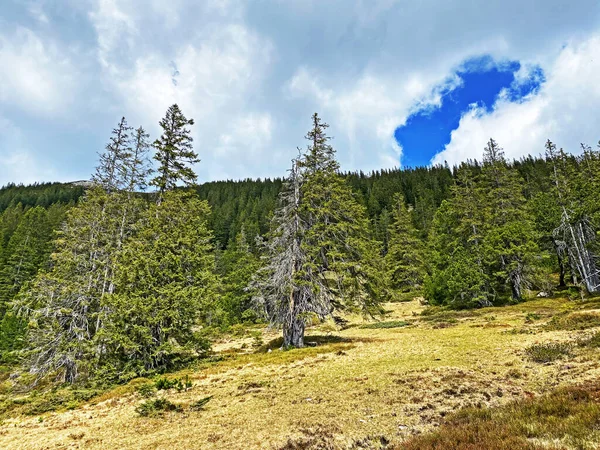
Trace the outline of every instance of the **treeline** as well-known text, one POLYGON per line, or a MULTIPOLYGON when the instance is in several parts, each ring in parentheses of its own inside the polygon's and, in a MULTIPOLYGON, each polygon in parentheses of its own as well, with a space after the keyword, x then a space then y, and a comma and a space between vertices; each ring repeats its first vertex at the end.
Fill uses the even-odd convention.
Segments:
POLYGON ((0 189, 0 214, 9 207, 20 204, 24 207, 32 207, 39 206, 47 208, 55 204, 74 204, 84 194, 84 186, 80 184, 66 183, 42 183, 24 186, 11 183, 5 186, 0 189))
POLYGON ((194 120, 187 119, 176 104, 171 106, 160 123, 162 135, 153 142, 143 128, 131 129, 124 118, 115 127, 88 187, 52 184, 27 187, 10 185, 0 191, 3 210, 0 220, 0 351, 3 362, 22 363, 28 370, 24 380, 31 383, 49 376, 68 382, 91 379, 118 380, 169 370, 207 353, 209 330, 237 323, 265 320, 283 328, 284 346, 302 346, 306 324, 350 311, 375 317, 383 311, 380 303, 423 296, 430 303, 456 308, 469 308, 520 301, 531 294, 569 285, 588 293, 600 290, 597 234, 600 229, 600 212, 596 198, 600 185, 600 148, 583 147, 580 157, 568 154, 548 140, 545 157, 508 162, 500 146, 491 138, 483 152, 482 162, 469 161, 451 169, 447 166, 341 174, 325 124, 315 113, 304 151, 294 160, 285 178, 204 183, 198 187, 192 165, 198 161, 189 132, 194 120))

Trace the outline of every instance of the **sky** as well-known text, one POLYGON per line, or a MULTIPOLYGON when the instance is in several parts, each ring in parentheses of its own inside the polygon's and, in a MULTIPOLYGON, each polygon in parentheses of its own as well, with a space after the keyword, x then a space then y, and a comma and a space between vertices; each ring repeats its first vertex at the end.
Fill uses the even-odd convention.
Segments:
POLYGON ((327 121, 342 169, 369 171, 385 168, 448 163, 452 165, 469 158, 480 158, 487 139, 494 137, 510 159, 543 153, 546 138, 576 154, 582 142, 593 145, 600 140, 599 116, 600 102, 600 2, 596 0, 492 0, 477 2, 466 0, 168 0, 0 0, 0 186, 10 182, 73 181, 89 178, 114 126, 123 115, 133 127, 144 126, 154 139, 161 133, 158 123, 169 105, 178 103, 187 117, 196 120, 191 132, 201 161, 195 168, 201 181, 283 176, 304 140, 313 111, 327 121))

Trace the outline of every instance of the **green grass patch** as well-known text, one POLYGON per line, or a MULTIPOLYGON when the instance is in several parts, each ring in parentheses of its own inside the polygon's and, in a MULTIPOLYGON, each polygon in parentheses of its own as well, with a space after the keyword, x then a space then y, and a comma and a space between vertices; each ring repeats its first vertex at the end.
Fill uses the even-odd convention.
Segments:
POLYGON ((526 314, 525 318, 525 322, 528 323, 532 323, 541 319, 541 317, 539 314, 531 312, 531 313, 526 314))
POLYGON ((492 450, 532 450, 574 448, 584 450, 597 449, 600 442, 600 384, 560 389, 542 397, 518 401, 501 408, 487 409, 467 408, 450 417, 438 430, 432 433, 410 438, 396 449, 407 450, 439 450, 444 449, 467 450, 483 449, 492 450), (556 441, 558 445, 537 443, 540 441, 556 441))
POLYGON ((38 415, 52 411, 73 409, 88 401, 103 391, 92 389, 80 389, 62 388, 44 392, 34 391, 27 396, 7 398, 0 403, 0 418, 13 417, 19 415, 38 415))
POLYGON ((545 327, 546 330, 551 331, 578 331, 596 327, 600 327, 600 315, 593 313, 587 313, 576 313, 560 316, 555 316, 545 327))
POLYGON ((468 310, 450 310, 442 307, 432 306, 423 310, 420 315, 420 320, 426 322, 452 324, 458 323, 458 319, 476 317, 482 314, 482 311, 468 310))
POLYGON ((545 343, 541 344, 536 344, 529 347, 524 351, 529 360, 538 363, 549 363, 567 356, 571 355, 571 345, 567 343, 545 343))
POLYGON ((409 325, 409 323, 405 321, 387 321, 385 322, 378 322, 367 324, 361 325, 360 328, 365 329, 387 329, 404 327, 409 325))

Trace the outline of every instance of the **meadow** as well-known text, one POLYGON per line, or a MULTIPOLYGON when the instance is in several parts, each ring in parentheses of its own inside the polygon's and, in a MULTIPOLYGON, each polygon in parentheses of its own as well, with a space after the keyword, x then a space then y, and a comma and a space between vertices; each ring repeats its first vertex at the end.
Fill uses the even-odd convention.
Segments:
POLYGON ((409 449, 460 448, 518 449, 523 448, 592 449, 600 446, 600 337, 600 302, 556 299, 537 299, 511 306, 464 311, 454 311, 423 306, 419 300, 386 304, 387 315, 378 323, 350 316, 343 330, 331 322, 308 328, 307 348, 279 351, 280 339, 275 331, 255 326, 221 338, 213 345, 213 358, 188 369, 151 380, 142 378, 103 392, 46 408, 57 410, 44 412, 41 394, 9 394, 10 377, 3 374, 0 440, 0 449, 171 449, 409 449))

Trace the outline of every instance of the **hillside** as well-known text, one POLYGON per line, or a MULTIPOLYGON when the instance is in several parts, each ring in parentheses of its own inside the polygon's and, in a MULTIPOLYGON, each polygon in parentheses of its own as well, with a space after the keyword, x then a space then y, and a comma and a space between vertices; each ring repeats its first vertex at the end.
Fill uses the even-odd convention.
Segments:
POLYGON ((285 179, 228 181, 198 184, 189 120, 174 103, 159 124, 164 132, 151 146, 144 128, 132 129, 123 117, 112 134, 89 185, 48 183, 29 187, 10 185, 0 191, 0 375, 1 445, 7 448, 230 448, 315 449, 441 448, 506 450, 547 448, 588 449, 598 444, 598 377, 600 262, 597 236, 600 229, 600 147, 574 157, 547 140, 545 158, 510 161, 494 138, 483 148, 482 163, 471 160, 451 170, 448 166, 342 174, 325 122, 314 113, 306 150, 293 160, 285 179))
MULTIPOLYGON (((366 322, 351 316, 347 329, 337 331, 331 323, 309 328, 308 339, 318 346, 281 352, 273 340, 277 335, 263 328, 262 339, 274 343, 254 351, 251 329, 245 336, 230 337, 214 344, 221 361, 168 375, 172 378, 189 376, 193 387, 183 392, 171 389, 152 394, 181 406, 183 411, 153 412, 154 416, 142 417, 135 411, 145 400, 139 393, 140 386, 151 381, 140 378, 65 411, 18 416, 22 411, 34 411, 37 395, 26 395, 14 400, 13 408, 4 407, 0 447, 7 449, 75 448, 88 449, 142 449, 175 448, 200 449, 353 449, 403 448, 402 443, 416 436, 425 436, 464 407, 473 406, 479 413, 469 421, 473 423, 505 404, 541 402, 546 394, 568 386, 584 386, 599 379, 598 347, 577 345, 600 330, 599 302, 582 303, 559 298, 534 300, 519 305, 460 312, 426 309, 417 301, 384 305, 389 314, 380 322, 366 322), (572 344, 570 354, 549 362, 532 362, 526 350, 539 343, 564 342, 572 344), (189 405, 208 396, 213 397, 200 411, 191 411, 189 405)), ((568 403, 557 407, 547 401, 533 413, 511 419, 498 415, 501 424, 527 430, 508 447, 502 447, 499 434, 483 448, 544 448, 591 449, 600 444, 600 436, 595 425, 600 418, 598 402, 582 411, 570 411, 568 403)), ((412 442, 412 448, 434 448, 427 439, 412 442)), ((576 403, 583 409, 587 403, 581 399, 576 403)), ((480 432, 470 429, 471 438, 480 432)))

